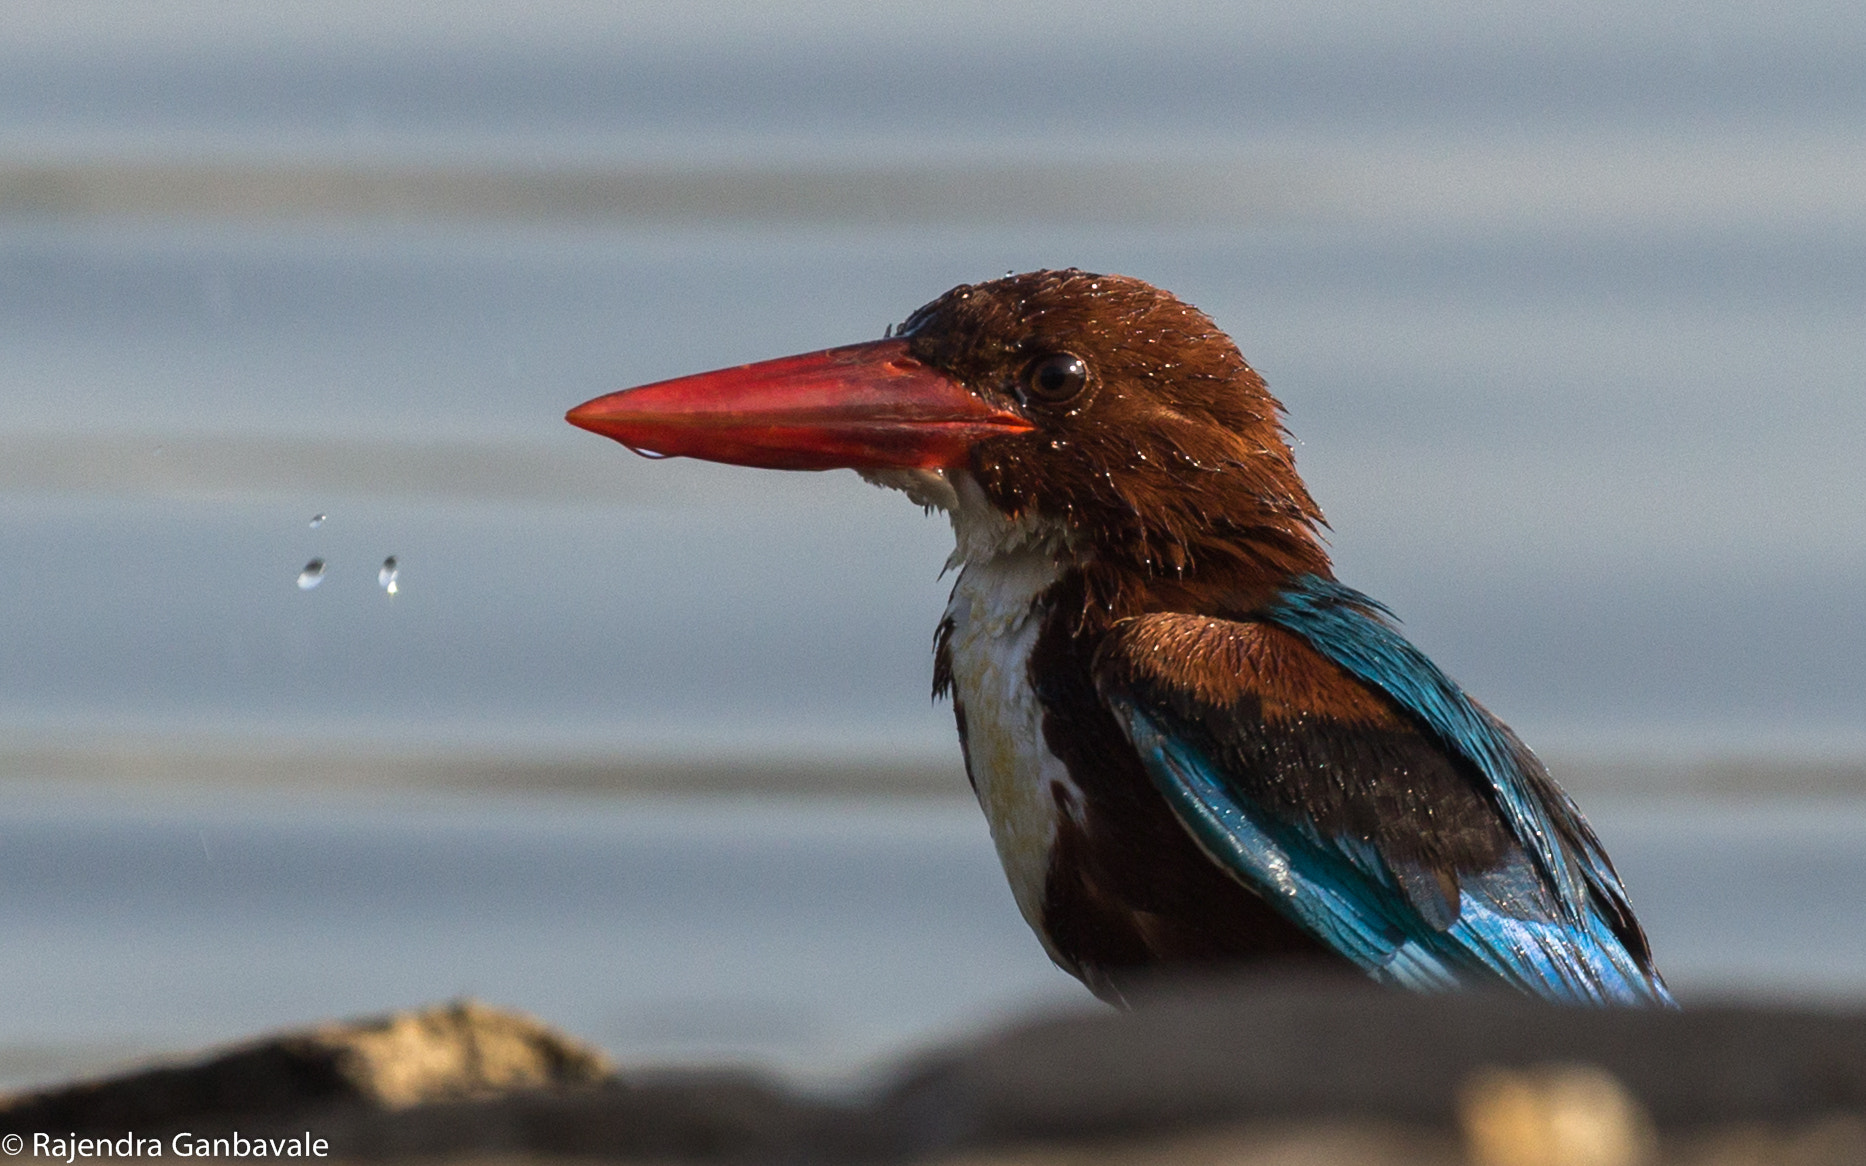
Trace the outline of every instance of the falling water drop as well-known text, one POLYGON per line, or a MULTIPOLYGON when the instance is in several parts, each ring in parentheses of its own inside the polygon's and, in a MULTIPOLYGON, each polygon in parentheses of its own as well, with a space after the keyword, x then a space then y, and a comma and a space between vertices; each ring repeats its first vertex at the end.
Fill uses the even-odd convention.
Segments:
POLYGON ((310 520, 308 525, 310 529, 317 529, 325 523, 327 515, 320 513, 314 515, 310 520))
POLYGON ((395 596, 399 590, 398 578, 399 574, 399 568, 397 558, 392 555, 384 559, 378 574, 379 584, 389 596, 395 596))
POLYGON ((324 576, 326 565, 322 558, 314 558, 307 563, 300 573, 297 579, 297 585, 300 590, 308 591, 315 588, 321 583, 324 576))

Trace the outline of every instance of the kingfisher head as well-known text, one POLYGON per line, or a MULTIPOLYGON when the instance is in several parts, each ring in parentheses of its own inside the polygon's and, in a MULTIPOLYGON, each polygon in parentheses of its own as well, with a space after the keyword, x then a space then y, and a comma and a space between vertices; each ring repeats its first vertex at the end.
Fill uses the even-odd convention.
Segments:
POLYGON ((568 421, 643 451, 770 468, 852 468, 923 503, 952 511, 962 559, 1040 543, 1084 570, 1098 606, 1112 614, 1149 589, 1217 593, 1219 608, 1243 606, 1291 574, 1328 571, 1317 533, 1322 517, 1295 470, 1278 403, 1227 336, 1203 313, 1144 281, 1072 270, 1033 272, 955 288, 914 312, 889 338, 648 385, 597 398, 569 412, 568 421))

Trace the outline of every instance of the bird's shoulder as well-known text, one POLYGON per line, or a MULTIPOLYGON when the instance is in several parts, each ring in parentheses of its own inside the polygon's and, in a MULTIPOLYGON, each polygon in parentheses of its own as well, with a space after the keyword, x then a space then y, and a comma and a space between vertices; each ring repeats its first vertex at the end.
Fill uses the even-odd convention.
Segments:
POLYGON ((1130 718, 1138 711, 1218 764, 1230 789, 1268 818, 1301 824, 1320 836, 1363 840, 1402 865, 1453 875, 1493 867, 1514 845, 1509 831, 1473 764, 1427 731, 1396 699, 1346 670, 1301 635, 1266 618, 1228 618, 1159 611, 1125 620, 1109 629, 1096 648, 1092 674, 1101 697, 1130 718))

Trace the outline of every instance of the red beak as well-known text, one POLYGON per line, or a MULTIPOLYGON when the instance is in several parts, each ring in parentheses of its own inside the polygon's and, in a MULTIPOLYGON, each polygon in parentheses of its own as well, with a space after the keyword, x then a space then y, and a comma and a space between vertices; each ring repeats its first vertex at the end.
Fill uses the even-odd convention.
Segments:
POLYGON ((570 410, 568 422, 620 442, 636 451, 774 469, 819 469, 955 468, 965 464, 968 450, 981 439, 1029 431, 1034 427, 1015 413, 990 405, 956 381, 909 356, 905 340, 888 339, 783 358, 655 383, 606 395, 570 410))

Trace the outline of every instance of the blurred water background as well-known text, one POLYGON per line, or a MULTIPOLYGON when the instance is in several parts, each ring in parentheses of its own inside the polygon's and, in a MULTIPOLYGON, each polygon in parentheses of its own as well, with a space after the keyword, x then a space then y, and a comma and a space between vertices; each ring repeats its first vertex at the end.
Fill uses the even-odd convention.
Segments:
POLYGON ((1017 920, 959 770, 948 711, 926 697, 946 527, 847 474, 784 475, 637 458, 561 422, 566 407, 625 384, 871 337, 952 284, 1045 265, 1123 272, 1166 286, 1215 316, 1284 401, 1344 579, 1391 603, 1416 641, 1549 756, 1607 836, 1682 995, 1866 991, 1866 408, 1866 13, 1846 3, 1457 4, 461 4, 18 4, 0 24, 0 987, 0 1078, 26 1080, 287 1023, 472 993, 537 1011, 632 1058, 738 1054, 829 1073, 1033 1001, 1077 999, 1017 920))

